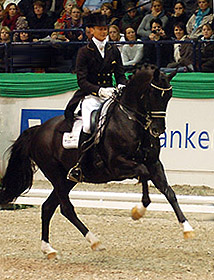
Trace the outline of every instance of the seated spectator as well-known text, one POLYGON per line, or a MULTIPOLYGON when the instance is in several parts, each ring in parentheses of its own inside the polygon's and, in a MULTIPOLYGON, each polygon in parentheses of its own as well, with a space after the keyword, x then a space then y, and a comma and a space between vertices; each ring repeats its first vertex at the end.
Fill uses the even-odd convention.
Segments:
MULTIPOLYGON (((53 18, 53 21, 55 21, 59 18, 61 13, 63 9, 63 4, 64 0, 39 0, 44 3, 45 8, 44 12, 46 13, 53 18)), ((30 14, 33 14, 33 3, 37 0, 16 0, 18 6, 22 14, 26 16, 30 14)), ((12 0, 10 0, 5 0, 7 1, 16 2, 12 0)), ((74 3, 76 3, 75 0, 74 1, 74 3)))
POLYGON ((188 35, 189 35, 191 39, 198 38, 201 34, 202 36, 202 27, 205 23, 209 23, 211 24, 214 17, 213 18, 213 13, 210 7, 210 5, 209 0, 198 0, 198 5, 199 9, 197 9, 193 15, 192 15, 188 21, 186 26, 188 35))
MULTIPOLYGON (((163 7, 167 16, 170 16, 174 13, 174 9, 176 2, 179 2, 176 0, 163 0, 163 7)), ((197 4, 197 0, 182 0, 183 4, 184 2, 186 12, 189 18, 192 14, 193 14, 196 8, 197 4)))
POLYGON ((138 11, 136 7, 136 4, 132 2, 128 2, 125 8, 126 12, 124 16, 122 18, 119 25, 120 30, 124 33, 125 33, 125 29, 130 26, 132 26, 136 32, 140 23, 143 17, 143 14, 138 11))
MULTIPOLYGON (((143 56, 143 44, 125 44, 122 49, 122 51, 121 53, 123 65, 124 65, 126 70, 131 70, 135 68, 136 64, 140 63, 143 56)), ((125 30, 125 37, 127 41, 136 41, 136 34, 135 30, 131 27, 127 27, 125 30)), ((142 41, 138 39, 137 41, 139 42, 142 41)))
MULTIPOLYGON (((115 41, 113 42, 125 41, 125 39, 124 35, 120 33, 120 30, 118 26, 116 25, 110 25, 109 28, 109 35, 107 37, 107 41, 115 41)), ((122 44, 117 44, 117 46, 120 51, 121 52, 124 45, 122 44)))
MULTIPOLYGON (((180 73, 188 70, 194 70, 193 67, 193 48, 192 44, 184 43, 182 44, 174 44, 174 50, 173 59, 174 61, 169 63, 166 68, 175 68, 182 67, 182 69, 180 69, 180 73)), ((190 40, 188 36, 187 37, 186 27, 183 22, 181 22, 174 25, 174 38, 178 41, 188 41, 190 40)))
POLYGON ((3 26, 0 31, 0 43, 7 43, 11 42, 10 35, 11 31, 9 27, 7 26, 3 26))
POLYGON ((16 28, 16 26, 18 18, 21 16, 19 9, 17 5, 13 3, 11 3, 7 5, 4 11, 3 19, 2 24, 2 26, 8 26, 12 32, 16 28))
POLYGON ((17 42, 24 43, 32 42, 31 35, 29 32, 19 32, 17 38, 16 36, 16 40, 13 41, 17 42))
MULTIPOLYGON (((63 29, 68 28, 65 26, 71 25, 71 10, 73 5, 73 1, 72 0, 68 0, 64 2, 64 9, 61 16, 56 22, 54 25, 55 29, 63 29)), ((52 38, 52 39, 64 41, 69 41, 69 39, 67 38, 63 32, 53 32, 51 36, 52 38)))
POLYGON ((202 26, 202 36, 198 39, 201 41, 203 41, 203 44, 201 44, 201 71, 204 72, 210 72, 214 73, 214 42, 211 43, 210 40, 214 41, 214 34, 211 25, 207 23, 202 26))
POLYGON ((164 10, 163 9, 163 5, 162 0, 152 0, 152 4, 151 11, 149 14, 145 15, 140 24, 137 30, 137 34, 142 38, 140 39, 148 39, 149 36, 151 32, 151 24, 150 24, 153 19, 160 19, 162 22, 162 27, 163 29, 166 25, 168 20, 168 18, 165 14, 164 10))
MULTIPOLYGON (((34 10, 33 14, 29 13, 27 16, 27 19, 29 26, 30 29, 52 29, 54 28, 53 19, 47 15, 44 11, 45 6, 44 2, 38 0, 33 3, 33 10, 34 10)), ((44 32, 34 32, 32 35, 33 41, 37 41, 40 39, 42 39, 49 35, 52 32, 48 32, 42 31, 44 32)))
POLYGON ((173 30, 176 23, 182 22, 186 25, 187 22, 189 18, 185 11, 185 5, 183 1, 179 0, 175 3, 174 8, 174 13, 172 13, 168 20, 168 21, 165 27, 165 31, 168 37, 173 37, 174 35, 174 30, 173 30))
MULTIPOLYGON (((144 45, 144 50, 143 63, 149 63, 157 65, 159 67, 166 67, 167 65, 171 60, 172 55, 173 51, 172 46, 168 44, 159 44, 157 47, 156 44, 149 43, 144 45)), ((162 23, 161 19, 156 18, 158 19, 152 19, 150 23, 150 27, 151 31, 148 42, 155 41, 166 40, 168 39, 162 27, 162 23)))
MULTIPOLYGON (((81 14, 82 13, 81 8, 80 9, 77 5, 73 5, 71 9, 71 20, 69 21, 65 24, 65 28, 78 28, 80 29, 84 27, 83 24, 83 20, 81 14)), ((82 41, 83 39, 83 31, 79 30, 74 30, 76 31, 72 31, 65 34, 69 41, 82 41)))
POLYGON ((207 43, 207 41, 212 40, 214 39, 214 38, 213 30, 211 24, 207 23, 203 25, 202 28, 202 34, 203 35, 199 36, 199 40, 204 41, 207 43))
POLYGON ((113 7, 111 3, 108 3, 106 2, 101 5, 101 14, 103 14, 107 16, 107 21, 108 25, 119 25, 119 20, 116 16, 115 18, 113 7))

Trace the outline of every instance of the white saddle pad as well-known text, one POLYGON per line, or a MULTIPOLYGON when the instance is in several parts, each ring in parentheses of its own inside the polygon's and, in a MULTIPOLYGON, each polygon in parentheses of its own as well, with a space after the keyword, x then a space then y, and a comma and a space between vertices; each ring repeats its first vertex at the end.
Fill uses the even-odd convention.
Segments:
MULTIPOLYGON (((65 132, 63 135, 62 144, 65 149, 74 149, 78 148, 79 139, 82 128, 83 123, 82 121, 82 117, 78 117, 75 121, 71 132, 65 132)), ((108 99, 103 105, 100 116, 98 124, 98 129, 97 133, 95 137, 95 143, 98 144, 101 136, 103 132, 104 126, 106 119, 107 112, 109 107, 113 101, 112 99, 108 99)))
POLYGON ((79 138, 82 127, 82 117, 78 117, 74 123, 73 127, 71 132, 65 132, 63 135, 62 144, 65 149, 71 149, 78 148, 78 146, 79 138))

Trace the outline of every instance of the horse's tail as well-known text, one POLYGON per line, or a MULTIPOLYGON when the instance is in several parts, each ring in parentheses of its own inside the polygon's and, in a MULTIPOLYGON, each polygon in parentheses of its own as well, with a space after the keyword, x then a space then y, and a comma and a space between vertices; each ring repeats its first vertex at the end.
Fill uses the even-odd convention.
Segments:
POLYGON ((31 188, 33 180, 33 175, 35 170, 34 166, 35 166, 30 156, 30 151, 31 141, 32 137, 39 126, 34 126, 24 131, 18 138, 10 148, 10 155, 7 168, 5 173, 2 179, 0 187, 0 204, 5 204, 12 201, 18 197, 22 193, 26 190, 31 188))

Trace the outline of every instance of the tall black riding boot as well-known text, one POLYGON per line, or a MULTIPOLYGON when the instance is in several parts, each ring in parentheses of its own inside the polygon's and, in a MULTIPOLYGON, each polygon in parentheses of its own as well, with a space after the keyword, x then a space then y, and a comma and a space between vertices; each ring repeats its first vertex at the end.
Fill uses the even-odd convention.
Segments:
POLYGON ((86 133, 82 131, 81 132, 78 146, 80 153, 80 157, 76 165, 72 167, 69 171, 67 175, 67 179, 68 179, 75 182, 82 182, 83 177, 82 174, 81 161, 83 157, 84 152, 87 147, 87 141, 91 136, 91 134, 86 133))

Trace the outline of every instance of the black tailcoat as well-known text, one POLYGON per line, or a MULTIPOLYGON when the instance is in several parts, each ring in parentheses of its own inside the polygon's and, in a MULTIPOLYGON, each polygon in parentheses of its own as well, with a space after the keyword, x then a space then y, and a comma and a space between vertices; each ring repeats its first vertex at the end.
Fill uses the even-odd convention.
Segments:
POLYGON ((80 99, 87 95, 92 94, 97 95, 100 87, 112 87, 112 74, 114 74, 115 78, 117 84, 126 84, 126 78, 124 73, 124 69, 122 63, 120 52, 116 46, 108 44, 106 44, 105 49, 105 55, 103 59, 101 55, 94 42, 91 40, 87 45, 79 49, 76 62, 76 68, 78 84, 80 88, 74 95, 68 104, 66 109, 65 116, 71 118, 76 106, 76 102, 77 104, 80 100, 80 99))

